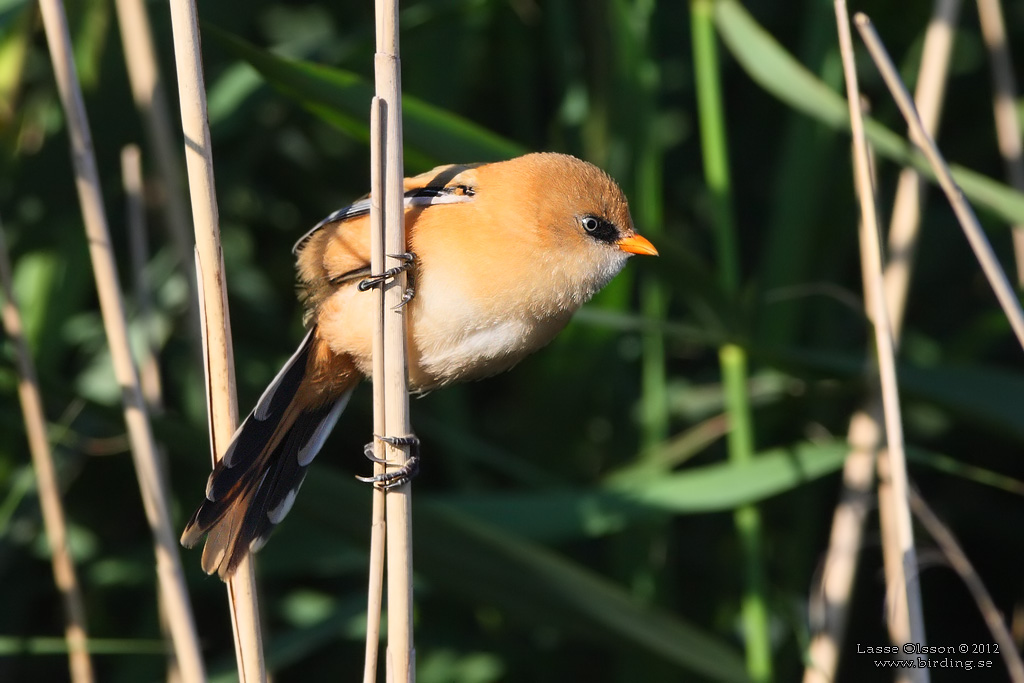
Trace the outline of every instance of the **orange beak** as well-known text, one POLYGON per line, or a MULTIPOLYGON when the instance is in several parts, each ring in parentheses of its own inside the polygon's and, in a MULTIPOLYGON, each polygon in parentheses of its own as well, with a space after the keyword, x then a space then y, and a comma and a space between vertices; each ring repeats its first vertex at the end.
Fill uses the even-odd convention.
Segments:
POLYGON ((634 254, 658 256, 658 252, 652 243, 641 235, 635 233, 620 239, 614 243, 623 251, 634 254))

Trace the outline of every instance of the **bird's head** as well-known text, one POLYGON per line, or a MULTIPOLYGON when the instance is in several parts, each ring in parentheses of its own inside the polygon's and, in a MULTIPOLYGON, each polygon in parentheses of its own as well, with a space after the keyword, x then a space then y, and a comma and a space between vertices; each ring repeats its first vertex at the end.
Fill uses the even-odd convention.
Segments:
POLYGON ((524 200, 533 204, 530 215, 536 216, 535 235, 540 259, 552 276, 572 284, 584 301, 588 299, 622 269, 628 257, 634 254, 657 255, 657 250, 652 243, 636 231, 630 213, 627 199, 615 181, 598 167, 568 155, 552 153, 538 153, 524 156, 505 163, 508 172, 518 178, 524 200))

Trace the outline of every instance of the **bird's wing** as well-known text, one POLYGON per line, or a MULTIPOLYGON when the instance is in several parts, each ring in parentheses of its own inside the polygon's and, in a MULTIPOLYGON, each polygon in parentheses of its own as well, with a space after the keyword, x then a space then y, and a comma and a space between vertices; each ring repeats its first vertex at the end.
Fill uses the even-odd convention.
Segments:
MULTIPOLYGON (((471 171, 482 164, 451 164, 437 167, 429 171, 404 180, 404 205, 406 210, 416 207, 462 202, 471 200, 476 190, 471 177, 467 177, 466 171, 471 171)), ((299 239, 292 248, 292 253, 298 255, 304 249, 312 237, 326 226, 342 224, 370 214, 371 200, 369 195, 351 204, 333 212, 319 222, 299 239)))

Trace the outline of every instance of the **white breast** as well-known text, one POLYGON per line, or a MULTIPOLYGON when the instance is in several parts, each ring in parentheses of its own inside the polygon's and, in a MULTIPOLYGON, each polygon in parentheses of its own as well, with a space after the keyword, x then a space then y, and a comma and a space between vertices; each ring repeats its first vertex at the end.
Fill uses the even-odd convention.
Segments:
POLYGON ((541 319, 525 314, 513 314, 486 320, 468 310, 446 307, 447 311, 429 310, 431 321, 420 319, 413 327, 410 341, 411 351, 410 377, 412 389, 425 390, 454 381, 477 379, 504 371, 526 356, 549 342, 568 321, 569 314, 541 319))
POLYGON ((421 375, 412 377, 413 383, 422 389, 450 382, 484 377, 506 370, 530 353, 547 343, 565 324, 567 316, 563 319, 542 321, 514 318, 496 321, 489 325, 473 329, 448 327, 449 334, 445 336, 433 335, 429 338, 415 337, 414 342, 418 349, 418 369, 421 375))
POLYGON ((446 339, 430 339, 419 361, 426 372, 439 377, 447 377, 457 375, 465 368, 508 355, 528 332, 527 326, 520 320, 506 320, 481 329, 465 330, 450 330, 453 334, 446 339))

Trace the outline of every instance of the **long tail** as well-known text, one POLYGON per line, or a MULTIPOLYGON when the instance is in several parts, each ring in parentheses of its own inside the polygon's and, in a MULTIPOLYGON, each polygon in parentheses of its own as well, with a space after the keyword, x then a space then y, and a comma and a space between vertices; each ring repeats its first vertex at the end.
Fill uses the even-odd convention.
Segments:
POLYGON ((325 441, 345 407, 359 378, 348 359, 333 355, 318 338, 314 327, 285 366, 266 389, 253 410, 236 431, 224 456, 209 476, 205 500, 191 517, 181 537, 181 544, 190 548, 208 533, 202 557, 202 567, 208 574, 216 571, 224 581, 230 577, 247 551, 256 551, 265 544, 271 532, 290 510, 310 464, 325 441), (332 366, 333 372, 325 374, 324 365, 332 366))

